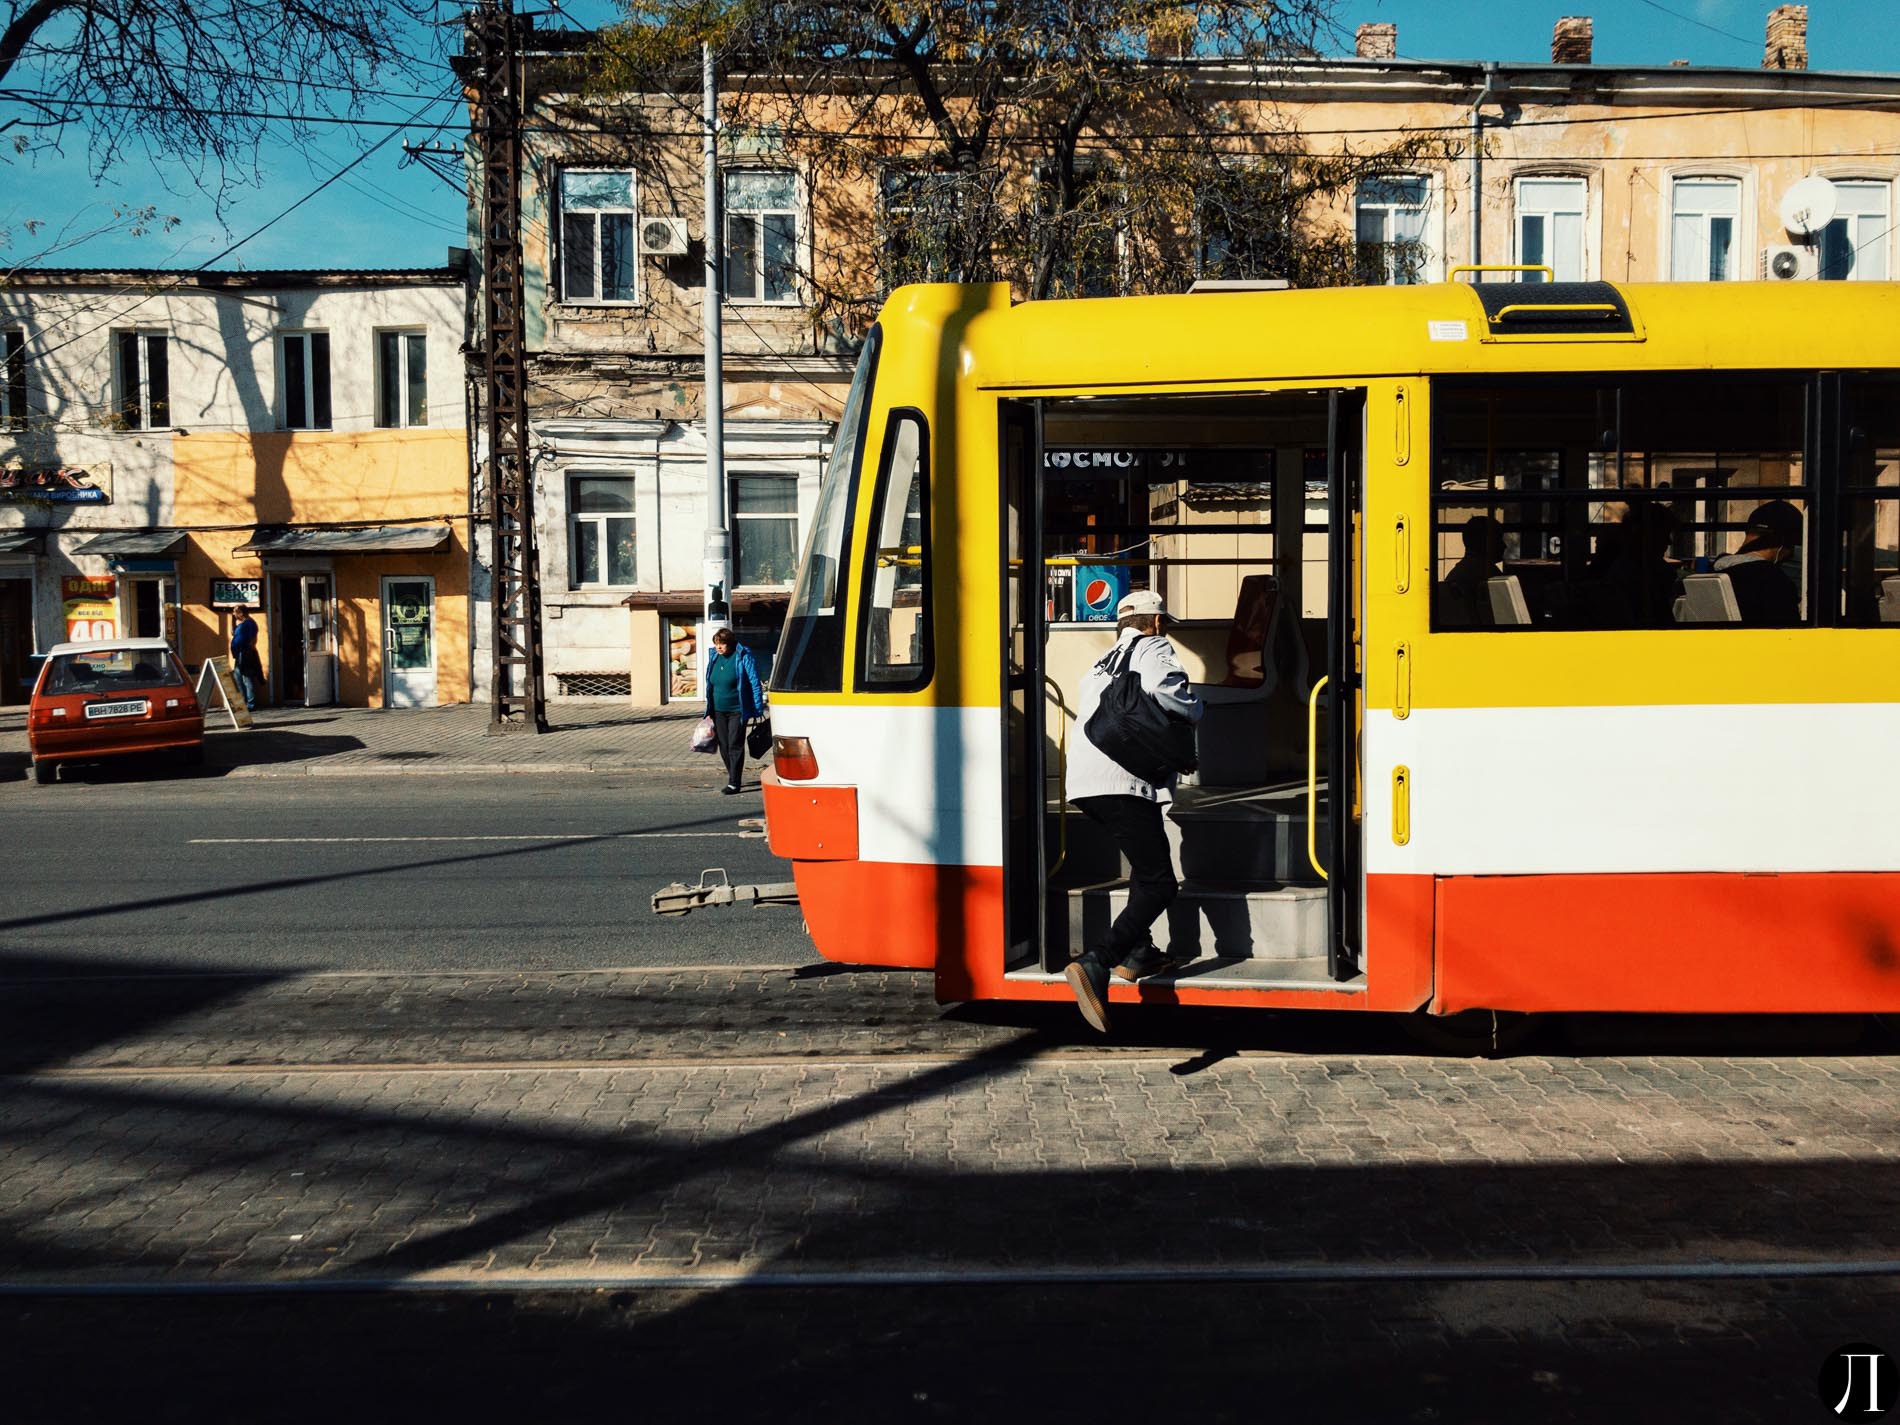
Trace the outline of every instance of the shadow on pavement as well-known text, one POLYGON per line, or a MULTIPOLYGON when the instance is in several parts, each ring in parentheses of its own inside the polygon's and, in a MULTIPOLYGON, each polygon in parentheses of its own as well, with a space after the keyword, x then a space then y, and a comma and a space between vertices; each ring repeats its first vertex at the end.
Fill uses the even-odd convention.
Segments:
POLYGON ((19 1425, 120 1418, 155 1422, 560 1419, 822 1422, 1104 1421, 1287 1422, 1360 1422, 1786 1421, 1833 1419, 1815 1389, 1822 1358, 1883 1303, 1866 1283, 1815 1282, 1782 1296, 1762 1284, 1604 1292, 1588 1285, 1123 1287, 924 1288, 409 1296, 272 1299, 63 1300, 0 1303, 0 1328, 15 1347, 8 1413, 19 1425), (1139 1327, 1139 1343, 1126 1343, 1116 1325, 1139 1327))

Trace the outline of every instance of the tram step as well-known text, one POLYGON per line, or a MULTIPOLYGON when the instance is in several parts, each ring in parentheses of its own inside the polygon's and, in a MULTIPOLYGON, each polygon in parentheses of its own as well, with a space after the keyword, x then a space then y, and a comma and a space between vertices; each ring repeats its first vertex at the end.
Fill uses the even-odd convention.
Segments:
MULTIPOLYGON (((1303 782, 1253 788, 1181 787, 1165 821, 1181 878, 1201 882, 1315 884, 1319 880, 1308 859, 1307 787, 1303 782)), ((1325 795, 1322 787, 1319 806, 1324 831, 1325 795)))
MULTIPOLYGON (((1261 887, 1186 880, 1176 900, 1152 931, 1155 943, 1181 959, 1211 955, 1225 959, 1323 960, 1326 955, 1327 907, 1324 887, 1294 886, 1261 887)), ((1069 939, 1072 952, 1105 943, 1110 925, 1128 902, 1126 881, 1076 888, 1069 893, 1069 939)))

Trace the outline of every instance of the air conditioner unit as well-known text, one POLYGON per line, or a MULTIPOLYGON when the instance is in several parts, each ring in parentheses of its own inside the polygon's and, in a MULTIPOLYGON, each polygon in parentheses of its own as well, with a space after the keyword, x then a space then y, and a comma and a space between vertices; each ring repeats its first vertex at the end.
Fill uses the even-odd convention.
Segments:
POLYGON ((640 250, 644 256, 684 256, 688 250, 687 221, 682 216, 646 215, 640 219, 640 250))
POLYGON ((1772 245, 1762 248, 1760 264, 1760 278, 1765 281, 1791 281, 1811 279, 1817 274, 1817 260, 1813 248, 1801 245, 1772 245))

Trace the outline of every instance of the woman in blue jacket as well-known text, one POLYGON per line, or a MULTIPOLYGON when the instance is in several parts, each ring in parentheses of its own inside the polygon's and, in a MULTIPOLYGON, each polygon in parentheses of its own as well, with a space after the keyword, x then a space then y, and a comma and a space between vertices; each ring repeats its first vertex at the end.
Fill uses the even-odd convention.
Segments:
POLYGON ((751 652, 740 643, 730 628, 721 627, 713 633, 711 654, 706 667, 707 713, 712 717, 718 748, 728 774, 724 795, 740 792, 745 758, 745 731, 747 723, 766 714, 766 699, 751 652))

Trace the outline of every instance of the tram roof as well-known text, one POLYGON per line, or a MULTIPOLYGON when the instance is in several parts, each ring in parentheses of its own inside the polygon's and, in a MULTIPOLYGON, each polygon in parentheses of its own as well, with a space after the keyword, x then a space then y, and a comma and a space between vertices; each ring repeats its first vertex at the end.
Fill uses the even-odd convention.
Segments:
POLYGON ((949 322, 956 308, 971 315, 962 339, 965 377, 984 389, 1029 391, 1339 381, 1411 374, 1575 372, 1608 369, 1848 369, 1900 367, 1900 283, 1799 282, 1793 283, 1582 284, 1627 307, 1629 331, 1581 333, 1496 326, 1491 317, 1503 302, 1538 304, 1537 285, 1464 283, 1043 301, 1007 305, 1003 289, 931 286, 899 289, 886 311, 949 322))

